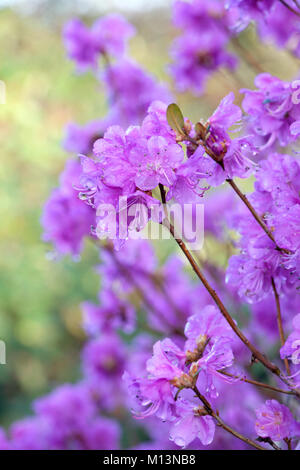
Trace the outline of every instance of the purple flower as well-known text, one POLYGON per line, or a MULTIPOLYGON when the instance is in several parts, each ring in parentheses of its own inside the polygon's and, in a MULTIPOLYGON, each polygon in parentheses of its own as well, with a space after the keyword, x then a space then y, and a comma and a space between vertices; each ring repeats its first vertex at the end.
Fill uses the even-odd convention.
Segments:
MULTIPOLYGON (((92 420, 79 425, 77 424, 63 431, 55 426, 49 418, 41 417, 33 417, 15 423, 11 429, 11 439, 9 445, 11 449, 16 450, 106 450, 118 449, 119 445, 120 430, 118 424, 114 421, 110 419, 100 417, 96 417, 92 420)), ((75 413, 80 411, 78 409, 75 413)))
POLYGON ((131 292, 134 287, 132 282, 127 275, 128 271, 133 274, 133 279, 141 279, 140 271, 148 273, 150 277, 157 267, 157 260, 152 246, 148 241, 140 239, 135 240, 130 240, 118 251, 112 254, 111 252, 102 250, 101 254, 101 258, 104 264, 98 267, 101 276, 105 283, 104 285, 110 287, 116 280, 124 292, 131 292), (121 265, 123 269, 119 269, 121 265))
POLYGON ((82 384, 72 385, 66 384, 59 387, 47 396, 46 396, 35 401, 34 405, 34 409, 37 415, 47 420, 51 425, 53 430, 55 429, 57 439, 71 433, 75 430, 84 426, 93 416, 96 410, 95 404, 93 403, 89 388, 82 384))
MULTIPOLYGON (((104 437, 95 444, 95 435, 93 438, 93 424, 96 417, 96 405, 90 387, 85 384, 70 385, 66 384, 55 390, 49 395, 35 401, 34 407, 37 417, 27 423, 25 429, 23 423, 20 432, 20 426, 17 428, 18 434, 13 436, 14 440, 19 436, 22 440, 18 447, 30 444, 24 444, 24 438, 29 439, 43 449, 89 449, 106 448, 106 441, 104 437), (38 435, 38 440, 34 437, 38 435)), ((113 432, 108 431, 108 435, 115 435, 117 440, 115 423, 112 423, 113 432)))
POLYGON ((76 62, 79 71, 84 71, 90 67, 95 68, 97 64, 97 57, 99 52, 97 46, 89 29, 78 19, 74 19, 65 24, 63 35, 64 42, 68 57, 76 62))
POLYGON ((96 231, 98 238, 109 238, 113 240, 115 249, 118 250, 123 247, 128 238, 135 239, 139 237, 141 232, 145 227, 149 220, 160 223, 163 218, 163 210, 160 201, 140 191, 136 192, 127 196, 120 197, 116 206, 112 205, 108 207, 104 204, 103 211, 100 204, 97 209, 97 226, 96 231))
MULTIPOLYGON (((258 336, 258 330, 263 341, 266 335, 274 341, 278 339, 278 327, 276 319, 276 305, 273 291, 261 301, 253 304, 251 307, 251 323, 250 328, 253 334, 258 336)), ((286 308, 282 306, 285 312, 286 308)))
POLYGON ((152 196, 151 190, 156 188, 159 183, 171 187, 176 178, 175 172, 184 158, 182 146, 176 143, 175 135, 166 123, 166 118, 162 113, 162 109, 166 110, 166 106, 156 101, 149 109, 149 114, 141 127, 130 127, 126 132, 120 126, 113 126, 108 129, 102 138, 96 141, 94 145, 95 159, 85 157, 81 158, 83 170, 78 187, 80 197, 85 199, 93 208, 97 209, 97 227, 96 232, 99 238, 108 237, 113 239, 117 249, 123 246, 127 237, 136 238, 136 234, 144 228, 149 220, 160 223, 163 217, 163 213, 160 202, 152 196), (151 128, 157 131, 158 127, 163 130, 163 136, 150 134, 151 128))
POLYGON ((254 150, 250 142, 249 137, 231 139, 228 134, 228 130, 234 125, 238 125, 241 121, 242 113, 239 107, 233 103, 234 99, 234 93, 229 93, 226 97, 222 99, 218 107, 213 114, 208 120, 206 127, 205 144, 214 154, 218 158, 222 159, 224 167, 227 177, 232 178, 236 176, 244 178, 249 176, 253 167, 253 163, 249 157, 253 156, 254 150))
POLYGON ((175 407, 176 403, 174 399, 176 390, 173 384, 174 380, 181 377, 184 373, 181 365, 184 360, 185 354, 169 339, 156 342, 153 347, 153 357, 147 361, 146 369, 148 374, 147 378, 134 378, 127 374, 124 377, 132 392, 136 394, 139 398, 140 406, 147 407, 137 415, 144 418, 154 414, 164 421, 172 419, 175 411, 175 407))
POLYGON ((91 423, 86 426, 83 438, 83 446, 82 446, 84 450, 116 450, 120 448, 120 436, 121 432, 119 424, 114 420, 102 417, 96 417, 91 423))
POLYGON ((261 229, 254 219, 249 220, 248 212, 235 215, 233 222, 234 227, 242 236, 238 244, 241 250, 241 254, 230 259, 226 279, 227 283, 237 287, 239 294, 251 302, 260 301, 267 296, 272 289, 271 280, 272 276, 279 293, 284 294, 292 292, 299 283, 299 266, 297 262, 299 258, 299 236, 300 232, 299 217, 300 200, 299 195, 299 164, 297 160, 289 155, 271 154, 268 158, 260 163, 256 173, 255 191, 248 197, 258 213, 262 215, 266 224, 273 233, 278 246, 290 252, 283 253, 276 249, 275 245, 261 229))
POLYGON ((270 276, 268 272, 268 267, 263 264, 256 261, 249 260, 248 256, 236 255, 230 258, 226 276, 226 283, 236 286, 238 286, 238 292, 240 296, 247 297, 248 301, 259 301, 270 291, 271 287, 270 276))
POLYGON ((203 381, 206 383, 205 390, 213 399, 219 395, 214 383, 214 378, 218 378, 227 382, 231 383, 230 379, 219 372, 221 370, 229 367, 233 364, 234 356, 232 351, 233 339, 233 333, 231 328, 216 307, 208 304, 201 313, 195 314, 188 319, 185 329, 185 334, 188 338, 185 344, 186 358, 191 362, 197 362, 197 366, 199 370, 199 384, 203 381))
POLYGON ((156 199, 141 191, 135 191, 133 194, 120 198, 117 208, 119 217, 118 219, 119 223, 119 234, 123 233, 127 239, 129 232, 140 232, 145 227, 149 220, 153 220, 155 222, 160 223, 163 217, 162 213, 163 213, 160 202, 156 199), (124 215, 124 221, 122 220, 124 215))
POLYGON ((181 204, 194 203, 199 202, 199 198, 203 196, 210 187, 208 183, 214 171, 215 167, 214 162, 211 160, 206 158, 202 158, 204 151, 201 147, 194 154, 181 164, 175 171, 176 178, 167 195, 167 200, 174 198, 175 201, 181 204))
POLYGON ((99 305, 89 302, 85 302, 82 304, 83 314, 83 322, 85 329, 89 334, 94 336, 102 332, 110 332, 115 329, 119 329, 127 333, 131 333, 135 329, 136 312, 133 306, 129 302, 122 300, 114 293, 112 289, 104 288, 99 293, 99 305))
POLYGON ((110 108, 110 116, 114 123, 126 127, 130 125, 140 124, 144 117, 150 104, 157 99, 170 104, 172 98, 166 86, 157 82, 153 77, 132 60, 124 58, 106 68, 101 78, 103 79, 106 86, 110 108))
MULTIPOLYGON (((289 209, 282 212, 275 222, 275 230, 276 240, 279 245, 284 247, 289 250, 294 251, 300 250, 300 196, 299 198, 299 203, 292 206, 289 209)), ((297 193, 293 196, 297 197, 297 193)))
POLYGON ((127 22, 125 18, 118 14, 110 14, 97 20, 96 20, 92 26, 91 31, 92 36, 98 51, 104 54, 115 57, 120 57, 124 54, 128 40, 135 34, 135 29, 131 24, 127 22))
POLYGON ((123 193, 131 193, 135 191, 135 168, 131 163, 129 157, 130 151, 136 147, 140 149, 139 139, 140 134, 137 128, 129 129, 127 133, 119 126, 111 126, 106 132, 103 139, 97 140, 94 145, 94 151, 103 173, 103 178, 100 172, 100 176, 105 184, 112 187, 124 188, 123 193))
POLYGON ((205 125, 199 123, 195 128, 196 138, 200 144, 193 155, 199 159, 198 172, 206 174, 206 179, 210 185, 217 186, 223 183, 226 178, 240 177, 245 178, 251 174, 254 168, 254 164, 251 159, 255 154, 255 150, 251 142, 250 136, 235 138, 231 138, 228 132, 233 125, 240 125, 242 113, 239 107, 233 103, 234 99, 234 93, 229 93, 226 97, 222 99, 218 107, 213 114, 207 121, 205 125))
POLYGON ((255 84, 258 90, 244 89, 240 91, 245 94, 243 105, 245 112, 249 115, 248 120, 248 124, 250 131, 256 135, 256 142, 261 150, 278 145, 283 147, 295 141, 296 137, 292 125, 299 120, 300 115, 299 106, 293 103, 293 90, 290 82, 284 82, 269 74, 265 73, 257 76, 255 80, 255 84))
POLYGON ((215 424, 212 417, 210 416, 201 415, 202 409, 193 403, 187 401, 181 400, 176 409, 178 416, 170 428, 170 439, 178 446, 185 448, 198 437, 202 444, 206 446, 212 443, 215 431, 215 424))
POLYGON ((225 12, 223 3, 218 0, 211 0, 209 4, 202 0, 194 0, 189 2, 178 0, 174 3, 173 10, 173 21, 176 27, 181 28, 189 28, 196 29, 200 28, 205 30, 209 30, 216 27, 218 23, 225 20, 224 15, 225 12))
POLYGON ((147 147, 144 155, 139 155, 136 151, 130 158, 137 168, 135 180, 137 186, 141 189, 145 191, 153 189, 160 183, 169 187, 174 183, 175 179, 174 169, 177 168, 183 159, 183 152, 182 147, 174 143, 175 144, 170 144, 165 138, 158 136, 152 136, 147 142, 147 147))
POLYGON ((257 419, 255 425, 256 433, 262 438, 268 437, 277 441, 299 435, 299 427, 295 421, 289 409, 285 405, 281 405, 277 400, 267 400, 261 407, 256 410, 257 419))
POLYGON ((177 89, 182 92, 191 89, 195 94, 199 95, 203 93, 205 84, 210 75, 221 67, 234 68, 236 64, 236 60, 234 56, 230 54, 225 50, 228 40, 227 36, 222 29, 208 30, 201 32, 200 28, 195 31, 188 31, 175 40, 171 52, 173 63, 170 67, 171 72, 177 89))
POLYGON ((66 167, 60 178, 61 185, 58 189, 54 190, 45 205, 41 221, 44 230, 43 239, 44 241, 53 243, 57 251, 63 255, 67 254, 78 255, 82 249, 83 238, 91 234, 91 227, 95 220, 95 216, 91 208, 78 198, 78 192, 73 188, 79 178, 81 168, 79 162, 72 160, 68 160, 66 167))
POLYGON ((65 132, 65 136, 63 144, 64 149, 68 152, 78 154, 88 154, 92 152, 94 142, 98 139, 103 136, 104 132, 108 126, 108 122, 104 119, 105 120, 94 120, 83 126, 79 125, 75 123, 69 123, 66 127, 65 132))
POLYGON ((51 431, 53 434, 53 431, 50 423, 43 418, 37 417, 31 417, 15 422, 12 426, 10 432, 11 437, 10 441, 10 445, 11 449, 16 450, 43 450, 50 449, 52 444, 51 437, 51 431))
POLYGON ((182 30, 182 34, 174 42, 171 51, 173 62, 170 68, 176 87, 180 91, 184 91, 190 89, 196 94, 202 94, 205 83, 212 73, 222 67, 233 69, 236 64, 236 58, 225 50, 230 39, 231 33, 229 28, 231 13, 225 10, 223 3, 218 1, 213 0, 208 3, 202 0, 195 0, 191 2, 175 1, 173 9, 174 24, 182 30))
POLYGON ((233 336, 233 331, 216 307, 212 305, 207 305, 202 311, 201 313, 197 313, 188 318, 185 328, 185 336, 188 338, 185 344, 185 349, 193 350, 201 343, 213 341, 219 337, 232 338, 233 336))
POLYGON ((101 54, 119 57, 124 54, 127 41, 134 33, 134 29, 121 15, 111 14, 98 20, 89 28, 82 23, 79 19, 70 20, 64 27, 63 35, 65 47, 69 58, 75 61, 79 71, 85 71, 88 67, 96 68, 98 59, 101 54))
POLYGON ((238 7, 241 11, 242 14, 248 13, 255 18, 260 16, 265 15, 271 10, 275 0, 226 0, 226 7, 230 8, 231 7, 238 7))
POLYGON ((273 0, 229 0, 225 3, 229 11, 235 9, 235 14, 232 15, 231 22, 231 28, 238 32, 247 27, 250 21, 253 20, 257 22, 259 36, 266 41, 273 40, 277 46, 289 48, 295 55, 299 56, 300 51, 299 34, 299 17, 292 11, 289 8, 297 10, 298 6, 292 0, 285 2, 286 6, 281 2, 273 0))
POLYGON ((280 350, 280 355, 282 359, 288 357, 293 363, 298 365, 300 362, 300 313, 294 317, 293 322, 293 331, 288 337, 284 344, 280 350))
POLYGON ((142 132, 143 136, 149 138, 153 136, 159 136, 164 138, 171 143, 175 143, 176 136, 175 132, 171 129, 167 121, 166 113, 167 109, 167 105, 166 102, 155 100, 150 105, 147 111, 147 114, 142 123, 142 132))
POLYGON ((118 336, 113 333, 104 335, 102 334, 100 338, 89 341, 84 348, 82 355, 83 369, 86 377, 94 383, 98 384, 100 388, 105 388, 105 384, 107 384, 111 381, 121 378, 124 370, 125 360, 126 355, 124 346, 118 336))

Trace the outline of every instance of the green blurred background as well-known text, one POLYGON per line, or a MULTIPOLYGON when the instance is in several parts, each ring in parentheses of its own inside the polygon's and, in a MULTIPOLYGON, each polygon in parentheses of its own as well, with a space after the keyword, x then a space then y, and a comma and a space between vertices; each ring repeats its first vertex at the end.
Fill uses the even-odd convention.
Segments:
MULTIPOLYGON (((69 258, 54 261, 49 260, 49 248, 42 242, 39 221, 43 205, 55 185, 68 155, 61 148, 64 125, 70 121, 84 122, 105 115, 105 101, 99 84, 91 74, 81 76, 75 75, 73 64, 66 60, 61 38, 61 31, 64 21, 77 14, 89 22, 101 11, 123 11, 137 28, 138 35, 132 40, 130 52, 134 58, 160 79, 168 80, 166 69, 170 44, 176 32, 171 25, 170 0, 158 0, 152 3, 141 0, 112 2, 52 1, 0 2, 0 78, 6 85, 6 104, 0 105, 0 128, 1 150, 0 177, 0 213, 2 222, 0 226, 0 339, 5 341, 7 349, 7 365, 0 365, 0 425, 6 425, 29 412, 31 400, 65 381, 74 380, 80 375, 80 351, 84 338, 81 323, 80 304, 84 299, 96 299, 99 281, 92 268, 98 261, 97 253, 91 243, 87 242, 81 261, 76 263, 69 258), (16 3, 15 9, 9 6, 16 3)), ((190 95, 178 95, 178 101, 185 113, 193 118, 207 117, 225 94, 234 89, 237 95, 241 86, 251 87, 257 71, 251 62, 251 57, 269 71, 287 80, 296 75, 298 65, 285 53, 275 52, 270 46, 257 46, 254 30, 250 28, 240 39, 239 48, 246 50, 247 57, 233 77, 223 70, 210 81, 205 96, 196 100, 190 95)))

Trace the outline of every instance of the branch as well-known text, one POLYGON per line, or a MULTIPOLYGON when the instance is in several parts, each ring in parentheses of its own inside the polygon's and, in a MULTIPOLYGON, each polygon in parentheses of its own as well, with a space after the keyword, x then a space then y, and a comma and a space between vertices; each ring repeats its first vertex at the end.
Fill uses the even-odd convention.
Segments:
POLYGON ((218 370, 218 372, 226 376, 231 377, 237 379, 241 379, 239 380, 262 388, 276 392, 290 395, 294 395, 293 391, 281 389, 255 380, 249 379, 245 377, 240 377, 229 373, 222 370, 218 370))
MULTIPOLYGON (((179 238, 175 234, 174 227, 167 217, 167 223, 162 222, 169 230, 171 234, 186 257, 194 271, 215 302, 217 305, 221 313, 236 334, 259 361, 274 374, 281 375, 278 367, 273 364, 255 348, 239 329, 231 316, 223 304, 221 300, 216 292, 210 285, 201 271, 193 257, 184 242, 179 238)), ((163 204, 165 204, 165 194, 164 189, 160 184, 161 196, 163 204)))
POLYGON ((245 345, 252 353, 253 356, 275 375, 279 377, 289 388, 291 388, 294 395, 300 398, 300 390, 293 390, 293 385, 282 374, 279 368, 275 365, 254 346, 238 327, 216 292, 208 282, 183 240, 176 236, 174 227, 169 220, 165 204, 166 199, 165 192, 163 185, 159 185, 161 194, 161 199, 164 206, 166 217, 162 223, 169 231, 188 260, 194 271, 218 307, 222 315, 235 333, 245 345))
POLYGON ((296 10, 292 7, 284 0, 279 0, 282 5, 283 5, 293 13, 297 15, 298 16, 300 16, 300 12, 296 10))
POLYGON ((228 184, 229 184, 243 202, 247 207, 255 219, 275 245, 277 250, 286 252, 287 251, 283 249, 278 246, 271 231, 267 226, 260 216, 257 213, 252 205, 249 201, 247 197, 241 191, 236 184, 232 179, 227 179, 228 184))
POLYGON ((199 391, 197 387, 196 386, 192 389, 196 395, 203 404, 208 415, 209 415, 214 418, 218 425, 235 437, 241 440, 251 446, 259 450, 267 450, 256 442, 245 436, 240 433, 229 426, 221 419, 217 413, 215 413, 210 404, 206 399, 199 391))
MULTIPOLYGON (((273 277, 272 276, 271 280, 273 291, 275 296, 277 315, 277 321, 280 339, 281 345, 282 347, 285 343, 284 330, 283 331, 282 319, 280 301, 279 297, 273 277)), ((284 362, 287 374, 289 377, 291 374, 288 359, 286 358, 285 357, 284 362)))
MULTIPOLYGON (((275 245, 277 250, 289 254, 289 251, 278 246, 271 231, 256 211, 248 199, 241 191, 236 184, 232 179, 228 178, 226 181, 232 188, 236 193, 249 210, 255 219, 258 223, 275 245)), ((213 151, 207 147, 203 141, 200 143, 196 140, 192 138, 186 133, 185 139, 192 143, 195 149, 201 145, 202 145, 206 153, 217 163, 224 169, 224 165, 222 160, 220 161, 213 151)))

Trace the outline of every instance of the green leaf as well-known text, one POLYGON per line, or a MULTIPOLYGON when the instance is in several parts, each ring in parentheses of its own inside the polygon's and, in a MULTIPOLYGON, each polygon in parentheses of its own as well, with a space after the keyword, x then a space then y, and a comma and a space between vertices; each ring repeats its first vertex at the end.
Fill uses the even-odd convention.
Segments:
POLYGON ((176 134, 182 135, 184 136, 185 135, 184 124, 184 119, 181 111, 177 104, 173 103, 168 106, 166 114, 168 123, 172 129, 176 132, 176 134))

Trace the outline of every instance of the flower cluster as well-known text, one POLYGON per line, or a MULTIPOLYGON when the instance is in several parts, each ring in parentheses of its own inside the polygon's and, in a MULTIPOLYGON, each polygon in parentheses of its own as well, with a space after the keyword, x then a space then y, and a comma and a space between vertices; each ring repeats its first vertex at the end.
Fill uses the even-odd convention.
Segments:
POLYGON ((255 82, 256 90, 243 89, 242 92, 245 96, 243 102, 243 108, 247 114, 246 121, 251 133, 255 136, 255 143, 262 153, 265 149, 272 150, 276 150, 281 147, 285 147, 290 144, 296 141, 300 132, 300 111, 298 93, 299 95, 299 87, 297 87, 297 81, 293 82, 285 82, 269 74, 265 73, 257 76, 255 82))
MULTIPOLYGON (((121 407, 127 408, 135 397, 131 395, 132 389, 121 379, 125 369, 130 376, 142 377, 150 354, 155 335, 166 331, 175 336, 182 345, 182 351, 170 340, 171 347, 190 363, 199 354, 198 364, 201 369, 198 376, 208 390, 207 396, 215 396, 227 380, 217 371, 232 364, 233 358, 231 347, 234 343, 231 330, 213 306, 205 306, 208 298, 203 288, 192 284, 182 269, 182 263, 174 256, 161 268, 149 242, 136 240, 129 243, 117 253, 109 248, 101 251, 102 263, 98 269, 104 289, 99 296, 99 306, 88 302, 83 303, 83 323, 89 336, 82 354, 82 365, 83 379, 77 384, 66 384, 33 403, 34 415, 14 423, 8 433, 8 438, 1 430, 0 449, 114 449, 119 447, 120 429, 113 419, 104 418, 102 414, 113 413, 121 407), (119 338, 118 331, 129 334, 137 331, 135 325, 138 305, 134 306, 130 299, 134 299, 138 293, 147 315, 146 324, 153 325, 150 334, 139 333, 129 347, 119 338), (185 332, 187 339, 184 347, 182 335, 187 320, 185 332), (156 286, 159 278, 161 289, 156 286), (202 315, 195 313, 201 309, 202 315), (217 380, 218 388, 213 385, 217 380)), ((159 426, 152 426, 154 417, 144 421, 146 430, 158 447, 183 446, 195 437, 199 437, 202 442, 212 442, 214 424, 210 416, 204 415, 196 419, 194 408, 200 408, 196 402, 180 399, 176 405, 181 411, 181 419, 172 424, 172 441, 168 441, 165 434, 159 435, 159 426), (188 438, 190 423, 193 427, 192 438, 188 438)), ((182 364, 182 372, 192 366, 182 364)))
POLYGON ((61 175, 59 188, 55 189, 45 205, 41 221, 44 231, 43 237, 44 241, 49 242, 55 245, 57 252, 64 255, 67 254, 78 255, 82 249, 83 237, 91 234, 91 227, 94 223, 95 217, 91 208, 81 202, 73 186, 78 183, 81 172, 81 167, 79 162, 75 160, 68 160, 65 169, 61 175))
POLYGON ((86 154, 91 152, 93 144, 97 138, 101 137, 109 126, 116 124, 126 127, 133 124, 140 124, 151 102, 155 100, 170 102, 171 96, 165 84, 160 84, 148 73, 127 55, 127 42, 134 35, 135 31, 132 25, 119 15, 113 14, 99 19, 89 28, 77 19, 72 20, 66 24, 63 35, 66 50, 69 57, 75 62, 77 69, 83 72, 90 68, 94 71, 96 77, 104 83, 109 108, 108 115, 103 118, 94 120, 84 125, 79 125, 75 123, 69 123, 65 129, 64 147, 67 151, 73 153, 86 154), (99 62, 101 56, 103 64, 101 69, 99 62))
POLYGON ((117 421, 102 417, 97 414, 97 406, 92 396, 90 388, 83 383, 74 385, 68 384, 59 387, 47 396, 39 399, 33 404, 35 415, 15 423, 10 430, 9 439, 4 438, 0 443, 0 449, 23 450, 70 450, 79 449, 83 450, 110 449, 115 449, 119 447, 120 431, 117 421))
POLYGON ((210 1, 200 0, 194 0, 191 2, 180 1, 174 2, 173 13, 173 19, 175 26, 182 30, 182 34, 174 42, 171 52, 173 63, 170 68, 176 87, 180 91, 184 91, 190 89, 197 94, 203 93, 205 82, 214 72, 222 67, 233 69, 238 61, 234 56, 226 50, 229 41, 232 34, 228 26, 232 23, 232 17, 234 13, 225 9, 224 2, 217 0, 210 1))
POLYGON ((255 151, 248 136, 231 138, 228 132, 233 125, 239 124, 241 117, 241 109, 233 103, 235 96, 231 93, 221 101, 217 109, 204 125, 198 122, 193 130, 190 124, 186 123, 186 135, 178 140, 178 136, 169 126, 166 115, 167 105, 158 101, 152 103, 141 126, 131 126, 125 131, 119 126, 111 126, 100 140, 96 141, 93 148, 94 158, 81 157, 82 171, 79 188, 81 198, 86 200, 97 212, 97 236, 101 238, 107 236, 115 241, 115 246, 120 247, 128 237, 134 237, 136 232, 141 231, 150 219, 155 222, 161 222, 164 217, 160 202, 153 196, 153 192, 160 184, 168 188, 167 201, 173 200, 180 204, 197 203, 210 186, 216 186, 235 176, 243 178, 248 177, 254 169, 254 164, 250 157, 254 157, 255 151), (186 159, 181 141, 186 147, 186 159), (194 136, 191 144, 189 136, 194 136))
POLYGON ((249 219, 249 215, 245 211, 241 214, 234 217, 233 224, 241 235, 239 243, 241 254, 233 256, 230 260, 227 272, 227 282, 237 286, 240 294, 248 301, 253 302, 259 301, 266 297, 272 289, 272 279, 278 291, 287 295, 299 285, 299 259, 300 237, 299 212, 300 208, 299 185, 300 168, 299 161, 292 156, 273 153, 265 160, 261 162, 256 174, 255 190, 249 198, 255 208, 272 232, 277 245, 265 234, 254 219, 249 219))
POLYGON ((194 314, 188 319, 185 329, 186 341, 181 349, 169 338, 159 341, 154 345, 152 358, 147 361, 144 379, 125 373, 124 378, 133 394, 138 398, 138 404, 142 411, 137 411, 137 417, 147 417, 155 414, 160 420, 171 422, 170 437, 177 445, 185 447, 191 443, 195 438, 199 438, 203 445, 211 444, 214 435, 215 425, 212 417, 202 403, 195 400, 193 391, 199 386, 208 398, 216 398, 218 393, 215 383, 216 378, 226 382, 230 381, 228 377, 222 374, 222 370, 232 366, 234 358, 232 348, 233 339, 232 331, 215 307, 207 305, 200 314, 194 314))
POLYGON ((272 0, 226 0, 225 2, 227 9, 236 8, 238 13, 233 26, 235 30, 240 31, 246 27, 253 19, 256 23, 260 37, 264 40, 271 39, 277 46, 282 48, 290 46, 291 51, 298 57, 300 53, 299 30, 299 17, 300 9, 296 2, 289 0, 283 2, 272 0))
POLYGON ((127 44, 128 39, 134 35, 134 28, 120 15, 112 14, 95 21, 93 25, 89 28, 77 18, 70 21, 65 25, 63 35, 67 53, 70 59, 74 60, 79 70, 83 71, 89 67, 96 68, 98 59, 100 55, 104 56, 112 56, 118 58, 124 54, 127 44))

